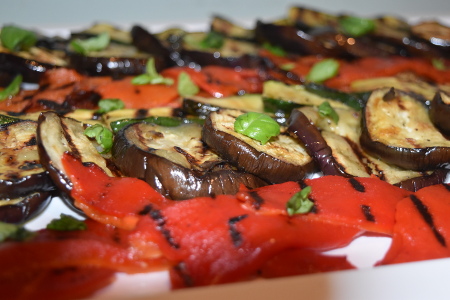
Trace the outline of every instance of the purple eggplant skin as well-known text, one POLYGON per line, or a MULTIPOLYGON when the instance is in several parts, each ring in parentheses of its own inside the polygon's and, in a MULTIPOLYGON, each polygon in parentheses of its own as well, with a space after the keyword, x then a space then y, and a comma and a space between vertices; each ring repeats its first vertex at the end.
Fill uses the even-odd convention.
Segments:
POLYGON ((415 192, 425 187, 444 183, 446 178, 449 171, 448 169, 437 169, 431 174, 413 178, 397 183, 394 185, 412 192, 415 192))
POLYGON ((442 92, 437 92, 434 97, 430 104, 429 114, 431 120, 436 127, 444 134, 448 136, 450 135, 450 96, 442 92))
POLYGON ((69 61, 69 67, 73 68, 80 73, 91 76, 110 76, 115 79, 119 79, 128 76, 132 76, 141 74, 145 72, 148 59, 142 58, 116 57, 98 57, 86 56, 75 53, 68 53, 69 61))
POLYGON ((136 25, 131 28, 132 43, 137 49, 145 53, 148 53, 154 56, 155 60, 155 66, 157 71, 160 71, 165 68, 170 67, 175 65, 174 61, 171 57, 172 51, 165 47, 158 38, 142 27, 138 25, 136 25))
POLYGON ((13 76, 20 74, 23 76, 23 81, 30 83, 38 83, 43 74, 48 70, 54 69, 58 67, 51 64, 46 63, 42 63, 35 60, 26 59, 9 53, 0 52, 0 72, 4 72, 12 75, 13 76))
POLYGON ((334 159, 331 148, 327 144, 317 127, 308 119, 304 113, 298 110, 294 109, 291 113, 290 119, 288 121, 288 127, 287 131, 294 137, 298 139, 302 143, 303 143, 308 151, 309 155, 313 157, 323 175, 337 175, 347 177, 355 177, 344 171, 343 167, 334 159))
MULTIPOLYGON (((38 192, 34 192, 28 195, 22 196, 23 200, 17 203, 9 205, 4 205, 0 206, 0 222, 10 223, 15 224, 21 224, 27 221, 36 216, 41 212, 47 207, 51 200, 52 196, 51 192, 40 191, 38 192)), ((9 200, 0 199, 3 202, 9 200)))
POLYGON ((151 149, 144 149, 131 141, 126 137, 126 132, 132 130, 140 131, 139 124, 131 124, 117 133, 114 142, 112 150, 112 154, 116 165, 125 176, 135 177, 144 180, 157 191, 169 199, 176 200, 183 200, 198 197, 212 197, 222 194, 233 194, 238 193, 241 183, 249 188, 255 188, 267 185, 267 183, 254 175, 234 170, 227 167, 222 168, 222 165, 211 166, 211 170, 203 171, 191 169, 158 155, 151 149))

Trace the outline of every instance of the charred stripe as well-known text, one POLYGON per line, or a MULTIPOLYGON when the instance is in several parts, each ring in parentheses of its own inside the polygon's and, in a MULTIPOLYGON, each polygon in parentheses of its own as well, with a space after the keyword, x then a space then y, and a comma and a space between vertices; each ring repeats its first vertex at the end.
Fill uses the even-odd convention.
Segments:
POLYGON ((365 192, 365 187, 358 181, 354 178, 353 177, 349 179, 349 182, 356 191, 363 193, 365 192))
POLYGON ((428 225, 432 231, 438 241, 442 246, 446 247, 446 243, 445 239, 441 234, 436 228, 432 216, 428 210, 428 208, 418 197, 414 195, 410 195, 410 198, 420 214, 428 225))
POLYGON ((375 222, 375 218, 373 214, 371 212, 371 207, 367 205, 361 205, 361 208, 364 215, 367 221, 371 222, 375 222))
POLYGON ((151 219, 155 221, 157 225, 157 228, 165 238, 170 245, 172 247, 176 249, 180 248, 179 244, 176 243, 171 235, 170 231, 166 228, 165 227, 166 221, 160 210, 156 210, 150 205, 149 205, 145 207, 144 208, 140 213, 144 213, 142 212, 147 211, 151 219))
POLYGON ((194 284, 193 280, 186 270, 186 267, 184 263, 182 262, 173 267, 173 271, 177 274, 179 275, 179 276, 183 281, 185 285, 185 286, 190 287, 194 286, 194 284))
POLYGON ((259 210, 264 203, 265 202, 263 198, 259 195, 257 191, 252 191, 248 193, 253 200, 252 205, 255 209, 255 210, 259 210))
POLYGON ((235 225, 238 222, 244 219, 249 216, 246 214, 244 215, 242 215, 230 218, 228 221, 229 230, 230 234, 233 244, 235 247, 239 247, 242 243, 242 238, 241 234, 237 229, 235 225))

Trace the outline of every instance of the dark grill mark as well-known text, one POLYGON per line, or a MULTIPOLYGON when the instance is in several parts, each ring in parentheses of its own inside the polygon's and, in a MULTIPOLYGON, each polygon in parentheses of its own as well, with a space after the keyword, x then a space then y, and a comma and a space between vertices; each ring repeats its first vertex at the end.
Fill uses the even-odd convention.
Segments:
POLYGON ((166 228, 165 229, 165 224, 166 222, 164 216, 162 215, 160 210, 157 210, 153 209, 151 205, 149 205, 143 210, 148 210, 148 213, 151 219, 152 219, 156 222, 157 226, 157 228, 162 234, 170 245, 172 247, 176 249, 180 248, 179 244, 176 243, 171 235, 170 231, 166 228))
POLYGON ((137 213, 140 215, 145 215, 149 213, 152 209, 152 206, 151 205, 147 205, 139 212, 137 213))
POLYGON ((371 207, 367 205, 361 205, 361 208, 364 215, 367 221, 371 222, 375 222, 375 218, 373 214, 371 212, 371 207))
POLYGON ((142 118, 147 117, 148 113, 148 110, 146 109, 138 109, 135 114, 135 118, 142 118))
POLYGON ((229 227, 229 231, 233 244, 235 247, 239 247, 242 243, 242 238, 241 234, 237 229, 235 225, 238 222, 244 219, 249 216, 246 214, 244 215, 242 215, 230 218, 228 222, 229 227))
POLYGON ((445 239, 441 234, 436 228, 434 224, 433 218, 429 211, 428 212, 428 207, 424 205, 422 201, 416 196, 414 195, 410 195, 410 198, 417 209, 418 211, 421 215, 430 228, 438 241, 442 246, 446 247, 446 243, 445 239))
POLYGON ((179 276, 183 281, 185 284, 185 286, 190 287, 194 286, 194 284, 193 280, 187 272, 185 264, 182 262, 173 267, 173 269, 179 276))
POLYGON ((365 187, 359 182, 354 178, 351 178, 350 177, 349 182, 355 190, 362 193, 365 192, 365 187))
POLYGON ((36 138, 35 136, 33 137, 28 141, 27 141, 25 145, 28 146, 33 146, 37 144, 36 138))
POLYGON ((396 96, 395 90, 396 89, 392 88, 382 97, 383 101, 390 101, 394 100, 396 96))
POLYGON ((60 124, 63 130, 63 134, 68 143, 69 148, 70 146, 70 151, 74 157, 79 158, 81 158, 81 155, 71 136, 68 132, 68 128, 66 124, 63 122, 61 118, 60 119, 60 124))
POLYGON ((42 168, 42 165, 33 161, 34 162, 26 162, 20 166, 19 167, 20 170, 31 170, 35 169, 42 168))
POLYGON ((264 203, 264 199, 255 191, 248 192, 253 201, 252 204, 255 210, 259 210, 264 203))

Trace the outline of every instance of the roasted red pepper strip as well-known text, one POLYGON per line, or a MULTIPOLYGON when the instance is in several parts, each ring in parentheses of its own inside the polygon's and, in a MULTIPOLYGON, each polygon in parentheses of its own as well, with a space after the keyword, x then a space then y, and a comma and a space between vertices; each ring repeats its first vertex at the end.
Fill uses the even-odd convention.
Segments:
POLYGON ((450 189, 448 185, 442 184, 424 188, 420 190, 399 202, 397 206, 396 220, 396 224, 394 228, 393 242, 385 257, 380 263, 382 265, 450 257, 450 250, 449 246, 450 238, 450 189))
MULTIPOLYGON (((309 197, 315 204, 311 214, 307 214, 308 218, 341 224, 358 226, 362 230, 380 234, 391 234, 393 229, 395 210, 397 202, 411 193, 389 184, 377 178, 347 178, 340 176, 324 176, 319 178, 305 180, 305 184, 312 187, 312 191, 309 197)), ((237 194, 238 199, 245 202, 248 207, 257 211, 261 214, 286 214, 286 202, 301 188, 295 183, 291 182, 277 185, 277 190, 269 186, 260 188, 250 191, 242 191, 237 194)))
POLYGON ((107 176, 102 170, 95 165, 87 167, 84 166, 75 158, 67 154, 63 158, 64 167, 74 187, 72 192, 72 196, 75 200, 75 205, 86 213, 90 217, 105 224, 109 224, 126 229, 133 229, 139 220, 139 214, 148 204, 160 204, 166 201, 166 199, 149 186, 146 182, 135 178, 116 178, 107 176))

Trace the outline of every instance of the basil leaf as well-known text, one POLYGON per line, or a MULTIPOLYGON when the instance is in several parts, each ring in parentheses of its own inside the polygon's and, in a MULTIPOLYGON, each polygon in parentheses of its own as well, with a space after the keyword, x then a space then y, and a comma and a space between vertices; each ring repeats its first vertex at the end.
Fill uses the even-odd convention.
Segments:
POLYGON ((318 108, 319 114, 320 115, 324 117, 327 117, 331 119, 337 124, 339 120, 339 116, 333 108, 328 101, 326 101, 321 104, 320 104, 318 108))
POLYGON ((85 222, 77 219, 69 215, 64 214, 60 214, 60 218, 51 220, 49 224, 45 227, 48 229, 62 231, 64 231, 86 230, 87 226, 85 222))
POLYGON ((355 37, 358 37, 366 34, 372 32, 375 28, 375 23, 373 20, 351 16, 346 16, 348 17, 344 17, 339 20, 339 24, 343 32, 348 35, 355 37))
POLYGON ((271 53, 277 56, 283 57, 286 56, 286 51, 282 48, 278 46, 273 45, 269 43, 263 43, 262 47, 267 50, 271 53))
POLYGON ((4 26, 1 31, 0 38, 1 42, 3 46, 11 51, 17 51, 26 50, 35 45, 37 38, 35 33, 15 26, 4 26))
POLYGON ((319 83, 336 76, 339 70, 339 63, 337 60, 329 58, 330 59, 325 59, 313 65, 313 66, 305 78, 309 81, 315 82, 319 83))
POLYGON ((446 70, 446 67, 444 61, 441 59, 433 58, 431 62, 432 62, 433 67, 438 70, 442 70, 440 71, 446 70))
POLYGON ((22 75, 17 75, 13 80, 6 88, 1 91, 0 92, 0 101, 4 100, 10 97, 15 95, 20 91, 20 87, 23 79, 22 75))
POLYGON ((199 87, 193 82, 188 73, 184 72, 179 73, 177 89, 180 96, 185 97, 191 96, 197 94, 199 91, 199 87))
POLYGON ((274 120, 266 114, 253 112, 249 112, 241 115, 236 118, 234 125, 234 130, 237 132, 256 140, 260 141, 264 145, 272 137, 276 136, 280 134, 280 125, 274 120))
POLYGON ((100 124, 96 124, 94 125, 89 127, 85 129, 84 134, 89 137, 91 138, 95 138, 96 142, 104 149, 100 152, 102 153, 107 153, 111 150, 113 142, 113 133, 108 129, 100 124))
POLYGON ((286 204, 286 209, 289 216, 293 216, 295 214, 305 214, 309 212, 310 212, 314 205, 314 204, 308 197, 311 192, 311 187, 309 186, 303 189, 292 196, 288 202, 286 204))
POLYGON ((221 49, 225 42, 224 36, 214 31, 210 31, 206 36, 200 43, 200 47, 204 49, 221 49))
POLYGON ((154 58, 150 58, 147 62, 146 67, 146 73, 144 74, 139 75, 133 78, 131 82, 135 85, 156 84, 161 84, 172 85, 173 83, 173 79, 164 77, 157 72, 154 58))
POLYGON ((78 39, 72 40, 70 44, 73 49, 77 52, 83 55, 85 55, 93 51, 99 51, 105 49, 110 43, 110 38, 109 34, 105 32, 91 38, 83 40, 78 39))
POLYGON ((29 238, 34 235, 34 233, 27 230, 21 226, 15 224, 11 224, 2 222, 0 222, 0 242, 4 241, 8 239, 14 240, 17 241, 23 241, 29 238))
POLYGON ((290 71, 295 68, 295 63, 286 63, 284 64, 283 64, 279 67, 283 70, 286 71, 290 71))
POLYGON ((125 107, 124 103, 119 99, 101 99, 98 103, 99 108, 97 111, 97 113, 103 114, 112 111, 122 109, 125 107))

